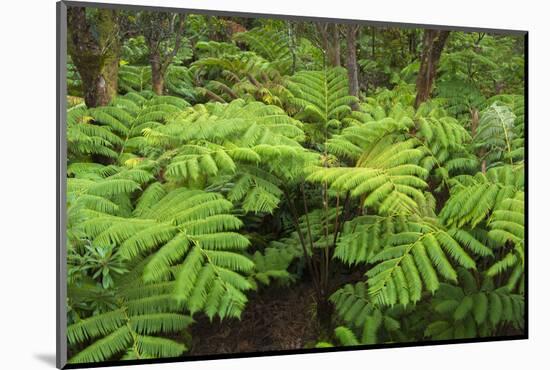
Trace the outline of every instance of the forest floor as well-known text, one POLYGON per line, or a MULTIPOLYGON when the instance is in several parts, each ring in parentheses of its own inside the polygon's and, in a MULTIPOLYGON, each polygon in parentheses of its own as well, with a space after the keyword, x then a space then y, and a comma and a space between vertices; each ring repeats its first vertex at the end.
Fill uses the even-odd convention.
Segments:
MULTIPOLYGON (((193 356, 205 355, 288 350, 308 348, 313 348, 322 336, 316 310, 315 291, 311 280, 308 278, 287 287, 279 286, 271 286, 251 295, 240 320, 235 319, 221 321, 214 319, 212 323, 206 316, 195 316, 196 322, 192 328, 192 341, 189 355, 193 356)), ((361 268, 352 272, 338 273, 331 278, 335 286, 341 286, 347 283, 353 283, 360 280, 364 273, 361 268)))
POLYGON ((318 339, 319 331, 319 326, 316 319, 314 291, 310 283, 304 282, 290 287, 280 287, 267 289, 258 293, 251 297, 240 319, 224 320, 221 324, 218 319, 211 322, 205 317, 197 318, 197 322, 193 326, 191 355, 202 355, 297 349, 313 347, 318 339))

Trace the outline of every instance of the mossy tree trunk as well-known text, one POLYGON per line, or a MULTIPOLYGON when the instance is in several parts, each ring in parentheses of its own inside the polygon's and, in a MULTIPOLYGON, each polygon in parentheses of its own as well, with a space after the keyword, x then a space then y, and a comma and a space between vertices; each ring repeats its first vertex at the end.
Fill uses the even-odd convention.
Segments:
POLYGON ((423 49, 421 59, 421 63, 416 83, 416 87, 417 93, 415 101, 415 108, 419 107, 421 103, 427 101, 430 97, 437 70, 437 66, 443 50, 446 41, 449 35, 449 31, 427 29, 424 31, 423 42, 423 49))
POLYGON ((68 51, 81 77, 85 103, 89 107, 94 107, 106 105, 116 96, 118 86, 117 81, 120 50, 120 41, 119 28, 116 11, 107 9, 99 9, 95 15, 93 26, 87 18, 85 7, 68 7, 68 51))

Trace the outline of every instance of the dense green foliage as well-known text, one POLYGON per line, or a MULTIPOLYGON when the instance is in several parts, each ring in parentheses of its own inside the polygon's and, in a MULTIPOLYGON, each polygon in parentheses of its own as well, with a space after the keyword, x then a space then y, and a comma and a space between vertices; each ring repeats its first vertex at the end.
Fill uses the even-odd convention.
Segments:
POLYGON ((311 284, 315 291, 320 321, 327 301, 334 313, 318 338, 318 347, 521 334, 524 321, 524 149, 523 64, 521 40, 511 37, 453 32, 441 60, 433 98, 414 110, 414 75, 418 73, 420 46, 408 45, 424 31, 364 28, 358 36, 361 89, 359 96, 349 96, 346 69, 326 65, 313 24, 263 20, 218 20, 188 14, 183 43, 166 72, 165 96, 152 93, 146 43, 141 35, 124 39, 118 75, 119 95, 106 106, 88 108, 78 97, 83 89, 74 66, 69 64, 68 154, 67 204, 68 224, 68 343, 71 362, 182 356, 189 350, 190 328, 198 317, 214 320, 239 319, 254 291, 269 290, 271 285, 311 284), (243 29, 222 40, 218 27, 240 22, 243 29), (342 281, 337 274, 361 271, 361 277, 342 281))

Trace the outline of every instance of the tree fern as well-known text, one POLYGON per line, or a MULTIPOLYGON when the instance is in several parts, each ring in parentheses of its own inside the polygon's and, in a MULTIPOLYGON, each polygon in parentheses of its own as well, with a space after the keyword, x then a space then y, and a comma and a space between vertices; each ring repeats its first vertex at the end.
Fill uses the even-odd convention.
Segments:
POLYGON ((392 137, 384 137, 364 151, 357 161, 356 167, 338 167, 332 168, 314 167, 307 179, 312 182, 327 182, 334 191, 343 193, 348 192, 353 196, 362 198, 362 206, 375 208, 382 214, 403 213, 413 213, 421 205, 427 201, 422 191, 427 185, 424 179, 427 175, 427 171, 418 165, 424 154, 416 145, 413 139, 394 143, 392 137))
POLYGON ((441 82, 437 85, 436 90, 437 96, 445 99, 445 105, 450 114, 460 117, 470 117, 472 110, 479 110, 486 100, 482 93, 476 85, 470 81, 466 81, 455 76, 441 82))
POLYGON ((511 291, 517 289, 522 293, 524 288, 524 272, 525 254, 524 247, 525 234, 524 225, 525 220, 524 209, 524 192, 519 192, 512 198, 504 199, 494 211, 489 221, 489 229, 488 236, 495 241, 503 251, 502 258, 495 262, 487 271, 488 276, 494 276, 501 275, 511 270, 508 276, 507 286, 511 291))
POLYGON ((409 222, 407 231, 396 233, 387 239, 387 245, 369 260, 374 266, 367 271, 369 293, 376 304, 383 305, 393 305, 397 303, 405 305, 417 302, 422 298, 422 294, 425 290, 433 293, 439 289, 441 278, 448 281, 456 282, 457 276, 454 264, 470 269, 476 269, 476 263, 466 250, 470 250, 476 254, 487 255, 492 253, 472 236, 465 231, 454 229, 447 231, 439 226, 426 221, 418 223, 409 222))
POLYGON ((240 49, 234 43, 213 41, 212 39, 207 41, 198 41, 195 47, 197 51, 200 60, 206 57, 220 57, 224 55, 234 55, 239 53, 240 49))
POLYGON ((67 136, 68 154, 74 158, 80 158, 95 154, 116 159, 117 154, 113 149, 115 145, 121 143, 121 139, 108 128, 95 125, 91 123, 94 118, 89 115, 84 103, 70 108, 67 113, 67 136))
POLYGON ((292 62, 287 33, 274 31, 261 28, 255 28, 248 31, 235 34, 233 37, 234 41, 243 42, 252 50, 263 57, 272 62, 272 66, 283 73, 287 73, 290 72, 292 62))
POLYGON ((252 274, 252 278, 264 285, 268 285, 275 281, 284 285, 288 285, 296 280, 296 276, 288 270, 293 261, 301 256, 301 252, 297 245, 283 243, 275 241, 262 252, 256 251, 252 257, 255 266, 255 270, 252 274))
POLYGON ((147 94, 130 93, 122 97, 118 97, 108 106, 87 109, 83 107, 75 107, 68 122, 68 150, 70 154, 74 153, 75 158, 82 159, 85 154, 100 154, 117 160, 128 159, 124 154, 130 152, 134 155, 139 153, 144 154, 148 149, 142 133, 142 129, 160 126, 172 115, 189 104, 184 100, 173 97, 153 97, 147 94))
POLYGON ((149 88, 150 83, 151 79, 151 70, 149 66, 122 65, 119 69, 118 82, 119 88, 123 93, 132 92, 140 92, 149 88))
POLYGON ((346 223, 343 229, 334 252, 334 256, 343 262, 352 266, 363 263, 369 263, 375 254, 377 254, 384 246, 387 239, 394 233, 400 232, 408 230, 407 223, 409 222, 409 218, 405 216, 389 216, 365 215, 357 217, 346 223))
POLYGON ((515 127, 516 116, 507 106, 499 104, 495 102, 488 108, 482 112, 478 130, 475 139, 476 148, 483 148, 486 152, 484 159, 488 162, 489 167, 503 163, 510 164, 523 160, 524 155, 522 141, 517 140, 517 135, 518 131, 515 127))
POLYGON ((386 341, 393 335, 396 335, 400 328, 400 323, 390 314, 389 310, 383 311, 373 305, 369 298, 366 283, 360 282, 354 285, 348 284, 341 288, 332 295, 330 299, 334 304, 339 317, 345 322, 348 327, 340 327, 335 330, 335 336, 342 345, 371 344, 375 344, 386 341), (351 340, 346 340, 346 338, 355 338, 355 341, 351 340), (354 333, 360 334, 356 337, 354 333))
POLYGON ((498 327, 504 325, 510 325, 518 327, 523 327, 524 301, 522 295, 510 294, 505 290, 494 288, 491 281, 485 280, 479 288, 475 278, 471 273, 460 269, 461 286, 453 286, 444 284, 434 297, 432 305, 435 312, 435 316, 425 330, 425 336, 436 339, 473 338, 492 336, 498 327))
POLYGON ((513 196, 519 191, 523 189, 524 183, 524 175, 523 166, 503 166, 490 169, 486 174, 478 173, 474 176, 458 176, 453 179, 452 183, 451 196, 441 211, 440 217, 449 225, 454 225, 461 226, 467 224, 473 227, 483 221, 496 206, 505 199, 513 196))
POLYGON ((174 281, 172 296, 192 313, 203 310, 211 317, 217 314, 221 317, 239 315, 247 300, 241 291, 250 289, 250 284, 238 272, 246 273, 252 269, 254 264, 240 252, 250 244, 247 239, 232 231, 241 227, 241 221, 228 213, 233 205, 218 194, 180 188, 169 192, 162 196, 162 192, 154 197, 159 199, 153 206, 150 197, 141 197, 136 207, 139 216, 129 218, 100 214, 81 223, 81 227, 94 244, 115 244, 122 256, 131 259, 146 255, 153 256, 144 267, 143 278, 145 282, 174 281))
POLYGON ((316 157, 305 150, 299 143, 303 138, 301 123, 287 116, 282 109, 260 103, 246 103, 241 100, 236 100, 227 105, 215 104, 188 109, 177 115, 166 125, 144 130, 144 137, 150 145, 172 150, 167 162, 165 176, 170 180, 190 183, 203 182, 215 183, 219 176, 228 175, 230 184, 228 196, 232 202, 242 202, 243 208, 247 211, 271 213, 278 205, 282 196, 281 179, 293 180, 310 163, 315 163, 316 157))
POLYGON ((356 102, 356 98, 348 95, 348 81, 344 69, 336 68, 317 71, 302 71, 297 73, 290 78, 287 87, 290 94, 287 99, 289 104, 297 110, 295 117, 302 121, 312 124, 312 133, 317 138, 322 138, 328 128, 338 128, 342 125, 341 120, 351 112, 351 104, 356 102))
MULTIPOLYGON (((96 362, 117 359, 135 359, 177 357, 183 354, 187 349, 186 344, 162 337, 167 334, 182 332, 194 321, 190 317, 181 313, 181 309, 169 293, 173 283, 144 284, 138 279, 129 280, 125 275, 117 283, 116 295, 117 299, 116 305, 111 310, 85 318, 80 319, 67 327, 67 335, 69 349, 73 346, 84 346, 80 351, 69 359, 69 363, 83 363, 96 362)), ((143 267, 143 263, 139 263, 129 275, 139 274, 143 267)))
MULTIPOLYGON (((124 93, 133 92, 139 93, 151 89, 151 71, 150 66, 134 65, 122 65, 119 70, 118 80, 119 90, 124 93)), ((167 91, 172 95, 178 96, 192 102, 197 99, 197 93, 193 85, 193 76, 191 71, 186 67, 170 65, 167 70, 165 80, 167 91)))

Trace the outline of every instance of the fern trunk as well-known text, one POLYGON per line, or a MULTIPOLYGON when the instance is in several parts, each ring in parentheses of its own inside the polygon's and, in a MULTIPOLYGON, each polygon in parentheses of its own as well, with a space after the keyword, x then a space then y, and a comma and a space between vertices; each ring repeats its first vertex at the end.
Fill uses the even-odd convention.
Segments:
POLYGON ((327 296, 324 296, 317 304, 317 316, 320 327, 320 332, 321 330, 320 337, 327 337, 332 331, 332 318, 333 308, 327 296))

